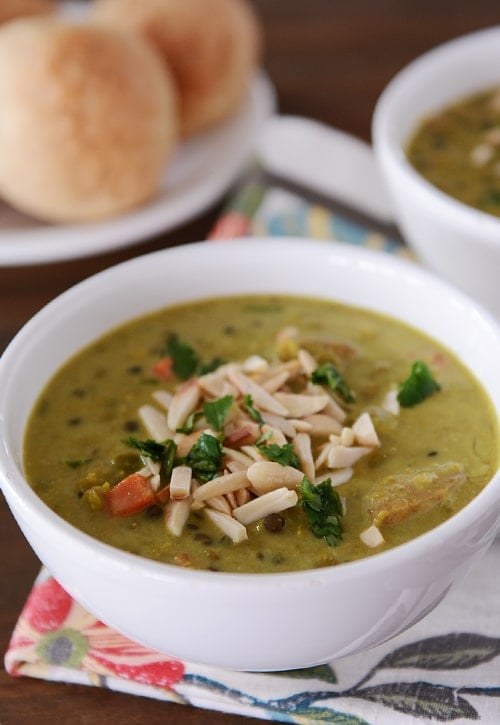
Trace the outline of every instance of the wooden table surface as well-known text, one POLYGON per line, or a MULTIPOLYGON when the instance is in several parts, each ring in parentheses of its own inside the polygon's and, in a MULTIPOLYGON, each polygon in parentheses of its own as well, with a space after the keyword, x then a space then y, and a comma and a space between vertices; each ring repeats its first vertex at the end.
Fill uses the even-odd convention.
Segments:
MULTIPOLYGON (((311 117, 369 140, 371 117, 376 99, 390 78, 407 62, 433 46, 452 37, 500 22, 500 9, 496 0, 418 0, 306 0, 254 0, 264 25, 266 42, 265 67, 276 88, 281 113, 311 117)), ((102 689, 53 683, 25 678, 13 679, 2 670, 0 674, 0 725, 32 725, 49 716, 62 725, 66 723, 132 725, 136 723, 202 723, 219 724, 243 722, 243 718, 109 692, 102 689)), ((71 262, 0 269, 0 351, 23 324, 48 301, 75 283, 118 262, 146 252, 205 238, 221 208, 217 206, 175 231, 114 253, 71 262)), ((0 495, 0 651, 5 652, 14 624, 40 565, 17 528, 4 501, 0 495)))

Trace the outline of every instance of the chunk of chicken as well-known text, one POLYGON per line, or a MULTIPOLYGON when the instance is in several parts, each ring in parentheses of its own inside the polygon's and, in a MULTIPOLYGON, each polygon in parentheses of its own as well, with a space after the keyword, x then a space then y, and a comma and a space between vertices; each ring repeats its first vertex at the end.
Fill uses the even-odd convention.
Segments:
POLYGON ((386 477, 380 480, 372 489, 367 499, 367 506, 375 527, 404 520, 413 514, 426 511, 440 504, 460 486, 465 482, 467 478, 463 465, 458 463, 451 462, 438 465, 429 470, 408 474, 404 473, 386 477))

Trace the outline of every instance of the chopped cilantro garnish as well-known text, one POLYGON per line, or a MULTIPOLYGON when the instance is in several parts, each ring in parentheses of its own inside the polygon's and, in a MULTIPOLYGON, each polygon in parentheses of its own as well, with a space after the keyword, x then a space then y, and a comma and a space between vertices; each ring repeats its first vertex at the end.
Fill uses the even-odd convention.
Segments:
POLYGON ((137 449, 142 457, 146 457, 156 462, 160 462, 162 461, 165 449, 165 445, 151 439, 141 440, 138 439, 134 436, 130 436, 126 441, 129 446, 137 449))
POLYGON ((167 343, 166 354, 172 357, 172 366, 175 374, 182 380, 186 380, 194 375, 199 365, 199 357, 193 348, 188 344, 181 341, 173 334, 169 339, 167 343))
POLYGON ((203 411, 207 422, 215 431, 221 431, 222 429, 228 413, 234 399, 232 395, 227 395, 214 401, 206 402, 203 405, 203 411))
POLYGON ((417 361, 413 363, 409 377, 401 384, 397 397, 401 406, 406 407, 411 407, 421 402, 435 392, 440 390, 441 386, 437 383, 427 365, 421 361, 417 361))
POLYGON ((225 361, 222 358, 216 357, 210 361, 200 364, 198 372, 199 375, 204 375, 214 371, 222 365, 223 365, 225 361))
POLYGON ((190 434, 194 429, 197 420, 201 417, 203 413, 201 409, 192 412, 187 418, 184 425, 176 429, 176 432, 178 432, 186 434, 190 434))
POLYGON ((300 460, 293 450, 293 445, 290 443, 285 445, 271 444, 267 445, 257 444, 260 451, 267 459, 279 463, 284 466, 291 466, 300 470, 300 460))
POLYGON ((69 467, 75 469, 80 467, 84 465, 92 460, 91 458, 87 458, 83 459, 69 459, 64 461, 65 464, 69 467))
POLYGON ((131 446, 138 450, 142 459, 147 458, 155 462, 160 463, 160 472, 163 482, 167 482, 170 477, 175 460, 177 448, 176 444, 173 440, 169 439, 162 443, 160 443, 151 439, 139 440, 134 436, 130 436, 126 442, 131 446))
POLYGON ((172 361, 172 368, 176 376, 182 380, 186 380, 195 375, 203 375, 213 371, 225 363, 221 358, 215 357, 210 361, 203 363, 198 354, 190 344, 180 341, 174 333, 169 338, 166 345, 165 354, 171 357, 172 361))
POLYGON ((193 445, 185 459, 187 464, 192 468, 193 476, 203 482, 207 482, 217 476, 220 466, 223 452, 221 443, 217 438, 209 434, 202 433, 194 445, 193 445))
POLYGON ((301 495, 301 504, 307 516, 310 530, 317 538, 324 538, 330 546, 338 546, 342 539, 342 532, 341 519, 343 514, 341 501, 338 492, 333 488, 329 478, 315 486, 305 475, 303 481, 298 488, 301 495))
POLYGON ((264 425, 264 421, 259 411, 254 407, 253 402, 252 396, 249 394, 245 394, 243 397, 243 404, 245 409, 252 419, 257 422, 260 426, 264 425))
POLYGON ((273 431, 270 429, 260 435, 258 439, 255 442, 255 446, 259 447, 266 441, 270 439, 273 435, 273 431))
POLYGON ((166 441, 165 440, 163 456, 161 462, 161 467, 160 472, 162 477, 165 481, 169 481, 170 477, 175 461, 177 450, 177 446, 174 440, 170 439, 166 441))
POLYGON ((320 384, 328 386, 331 390, 337 392, 347 403, 354 402, 355 398, 354 393, 352 392, 341 374, 332 362, 325 362, 318 366, 313 372, 311 378, 312 382, 316 384, 320 384))

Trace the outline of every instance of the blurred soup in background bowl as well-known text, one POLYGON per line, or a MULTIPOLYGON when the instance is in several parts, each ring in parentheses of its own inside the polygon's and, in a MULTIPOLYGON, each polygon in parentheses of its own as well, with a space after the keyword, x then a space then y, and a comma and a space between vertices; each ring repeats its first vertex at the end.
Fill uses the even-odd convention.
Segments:
POLYGON ((495 163, 500 131, 500 114, 494 100, 500 84, 500 27, 493 27, 448 42, 426 53, 401 70, 388 85, 377 102, 374 114, 372 131, 375 154, 393 204, 394 213, 405 237, 424 263, 487 306, 496 316, 500 318, 500 295, 498 289, 498 271, 500 267, 500 221, 494 199, 500 199, 500 165, 495 163), (494 98, 485 104, 477 99, 471 110, 471 99, 491 90, 494 98), (460 117, 455 123, 451 112, 460 117))

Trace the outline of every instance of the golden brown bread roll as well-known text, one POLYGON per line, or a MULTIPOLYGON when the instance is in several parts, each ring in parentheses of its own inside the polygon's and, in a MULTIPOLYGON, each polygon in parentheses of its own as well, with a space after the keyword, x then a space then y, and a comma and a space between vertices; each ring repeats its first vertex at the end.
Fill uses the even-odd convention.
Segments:
POLYGON ((110 29, 68 24, 55 19, 37 18, 9 22, 0 29, 0 194, 15 207, 44 220, 69 222, 93 220, 119 214, 140 204, 156 193, 167 160, 176 145, 178 134, 178 106, 175 85, 153 48, 137 36, 124 34, 110 29))
POLYGON ((55 0, 0 0, 0 24, 21 17, 46 14, 54 12, 56 8, 56 4, 55 0))
POLYGON ((259 60, 261 41, 258 21, 250 5, 244 0, 95 0, 90 7, 90 19, 95 22, 140 33, 155 45, 171 68, 179 88, 183 136, 187 136, 208 127, 229 115, 237 108, 248 87, 248 82, 259 60))

